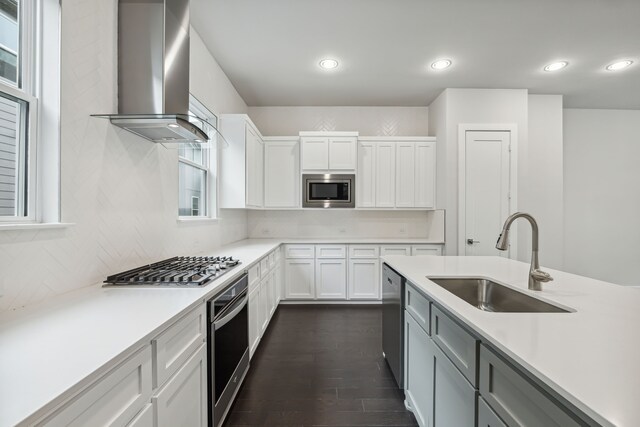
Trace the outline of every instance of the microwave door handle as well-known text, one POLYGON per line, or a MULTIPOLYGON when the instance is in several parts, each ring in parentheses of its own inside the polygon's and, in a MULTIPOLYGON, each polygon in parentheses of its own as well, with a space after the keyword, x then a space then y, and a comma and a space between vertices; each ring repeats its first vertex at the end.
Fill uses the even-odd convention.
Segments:
POLYGON ((229 309, 227 314, 213 323, 214 330, 218 330, 224 326, 236 316, 247 304, 248 297, 245 290, 245 295, 241 298, 235 301, 234 306, 229 309))

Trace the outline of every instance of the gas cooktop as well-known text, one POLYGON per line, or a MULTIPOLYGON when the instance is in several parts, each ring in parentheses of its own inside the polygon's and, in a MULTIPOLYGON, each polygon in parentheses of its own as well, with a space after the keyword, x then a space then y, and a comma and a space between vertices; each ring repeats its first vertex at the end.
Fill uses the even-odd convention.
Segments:
POLYGON ((197 287, 202 286, 221 276, 240 263, 240 261, 231 257, 174 257, 169 259, 152 264, 109 276, 104 282, 104 286, 152 286, 175 287, 197 287))

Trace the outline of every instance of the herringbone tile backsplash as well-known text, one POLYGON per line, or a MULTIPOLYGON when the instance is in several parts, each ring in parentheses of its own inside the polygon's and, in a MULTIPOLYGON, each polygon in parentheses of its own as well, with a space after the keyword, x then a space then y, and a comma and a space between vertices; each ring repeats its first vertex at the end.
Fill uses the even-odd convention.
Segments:
POLYGON ((62 7, 61 163, 62 221, 77 224, 71 228, 36 231, 0 231, 0 312, 40 302, 53 296, 100 282, 109 274, 178 254, 191 254, 216 248, 223 244, 245 238, 247 234, 247 217, 244 211, 223 211, 223 216, 217 223, 177 224, 177 151, 166 149, 114 127, 106 120, 91 118, 90 114, 115 112, 117 103, 116 0, 64 0, 62 7))

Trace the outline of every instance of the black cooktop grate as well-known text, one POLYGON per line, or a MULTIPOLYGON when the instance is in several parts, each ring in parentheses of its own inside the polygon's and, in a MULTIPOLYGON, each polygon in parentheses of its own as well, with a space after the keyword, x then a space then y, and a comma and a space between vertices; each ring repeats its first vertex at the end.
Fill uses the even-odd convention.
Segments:
POLYGON ((174 257, 169 259, 109 276, 104 282, 106 286, 160 286, 193 287, 202 286, 221 276, 240 263, 240 261, 231 257, 174 257))

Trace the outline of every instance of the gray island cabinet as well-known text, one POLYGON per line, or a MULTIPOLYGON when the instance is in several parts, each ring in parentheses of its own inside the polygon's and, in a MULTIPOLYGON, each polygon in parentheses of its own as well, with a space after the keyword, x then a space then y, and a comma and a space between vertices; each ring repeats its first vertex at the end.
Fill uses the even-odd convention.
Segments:
POLYGON ((570 410, 508 361, 506 357, 495 352, 453 315, 446 312, 407 280, 405 292, 404 341, 405 349, 405 394, 407 407, 412 410, 420 427, 475 427, 515 427, 519 426, 536 427, 564 427, 597 425, 570 410))

